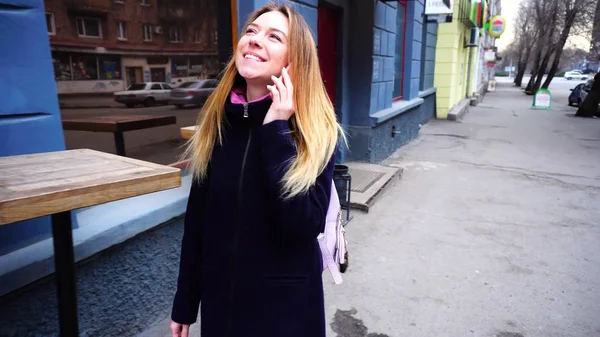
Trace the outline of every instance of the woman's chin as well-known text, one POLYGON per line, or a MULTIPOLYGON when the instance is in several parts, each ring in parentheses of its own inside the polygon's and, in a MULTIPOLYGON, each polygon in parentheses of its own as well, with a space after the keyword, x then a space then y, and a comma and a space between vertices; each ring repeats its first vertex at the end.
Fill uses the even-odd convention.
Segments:
POLYGON ((265 78, 264 74, 254 71, 247 69, 242 69, 238 70, 239 73, 244 79, 249 80, 258 80, 263 78, 264 76, 265 78))

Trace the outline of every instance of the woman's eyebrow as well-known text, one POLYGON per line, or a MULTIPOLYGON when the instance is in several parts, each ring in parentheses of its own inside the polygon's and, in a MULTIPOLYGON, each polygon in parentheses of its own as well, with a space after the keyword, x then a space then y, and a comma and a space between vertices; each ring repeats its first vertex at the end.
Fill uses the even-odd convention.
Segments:
MULTIPOLYGON (((282 31, 276 28, 272 27, 271 27, 267 30, 276 31, 280 33, 287 39, 287 35, 282 31)), ((262 28, 260 26, 254 23, 250 23, 249 26, 250 28, 250 26, 258 28, 262 28)))

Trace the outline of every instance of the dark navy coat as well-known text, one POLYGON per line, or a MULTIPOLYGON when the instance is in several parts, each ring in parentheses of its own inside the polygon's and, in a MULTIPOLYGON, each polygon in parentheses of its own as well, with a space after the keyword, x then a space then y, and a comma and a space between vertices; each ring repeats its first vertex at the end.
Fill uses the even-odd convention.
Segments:
POLYGON ((266 99, 248 104, 232 104, 229 99, 225 107, 227 121, 224 125, 224 139, 222 147, 216 143, 210 163, 208 178, 192 185, 186 213, 178 283, 172 311, 172 320, 182 324, 194 324, 201 301, 201 337, 325 337, 325 322, 321 256, 316 237, 323 230, 329 202, 334 165, 333 157, 310 191, 289 200, 281 199, 282 179, 296 151, 287 121, 275 121, 262 126, 263 121, 272 101, 266 99))

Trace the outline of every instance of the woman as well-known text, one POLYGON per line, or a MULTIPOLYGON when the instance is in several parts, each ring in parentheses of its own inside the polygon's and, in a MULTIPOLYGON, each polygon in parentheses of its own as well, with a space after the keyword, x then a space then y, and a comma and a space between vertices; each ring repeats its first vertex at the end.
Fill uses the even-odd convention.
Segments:
POLYGON ((330 196, 338 135, 343 135, 322 82, 314 40, 303 17, 287 6, 271 4, 257 10, 250 15, 234 55, 224 71, 220 84, 206 102, 198 119, 199 128, 190 142, 188 152, 194 177, 187 208, 178 283, 173 306, 171 327, 173 336, 187 336, 189 325, 195 322, 201 301, 201 336, 206 337, 325 337, 325 325, 321 257, 316 237, 323 229, 330 196))

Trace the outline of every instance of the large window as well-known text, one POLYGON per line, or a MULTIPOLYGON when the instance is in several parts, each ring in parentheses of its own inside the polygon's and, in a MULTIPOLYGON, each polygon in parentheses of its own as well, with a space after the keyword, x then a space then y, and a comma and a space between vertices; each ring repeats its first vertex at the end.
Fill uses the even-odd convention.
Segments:
POLYGON ((180 56, 173 56, 171 59, 171 68, 172 76, 175 77, 187 77, 188 75, 188 57, 180 56))
POLYGON ((45 13, 46 17, 47 29, 49 35, 55 35, 56 33, 55 23, 54 16, 52 13, 45 13))
POLYGON ((205 68, 204 65, 204 57, 202 56, 191 56, 190 59, 190 65, 189 76, 202 76, 205 68))
POLYGON ((88 54, 71 54, 73 75, 73 80, 98 80, 98 74, 97 67, 98 67, 96 55, 88 54))
POLYGON ((407 4, 407 0, 398 0, 396 24, 396 38, 394 66, 394 85, 393 94, 394 100, 400 100, 403 96, 403 86, 404 74, 405 52, 406 28, 407 4))
POLYGON ((120 56, 114 55, 98 55, 98 62, 100 69, 100 79, 105 80, 111 80, 122 79, 121 70, 121 60, 120 56))
POLYGON ((77 17, 77 27, 78 35, 83 37, 100 38, 102 37, 101 24, 100 20, 95 18, 85 18, 77 17))
POLYGON ((127 40, 127 24, 124 22, 118 22, 117 25, 117 39, 122 40, 127 40))
POLYGON ((171 27, 169 31, 169 42, 174 43, 180 43, 182 42, 181 31, 178 27, 171 27))
POLYGON ((146 41, 152 41, 152 26, 148 24, 144 24, 142 27, 143 31, 143 40, 146 41))
POLYGON ((73 79, 72 78, 70 60, 69 54, 62 52, 56 52, 52 51, 52 59, 55 77, 55 81, 69 80, 73 79))
POLYGON ((197 43, 202 43, 202 31, 199 29, 195 29, 194 34, 194 42, 197 43))

